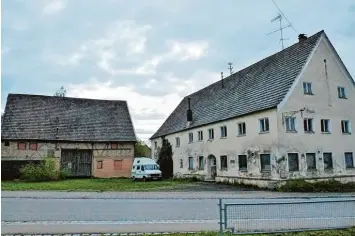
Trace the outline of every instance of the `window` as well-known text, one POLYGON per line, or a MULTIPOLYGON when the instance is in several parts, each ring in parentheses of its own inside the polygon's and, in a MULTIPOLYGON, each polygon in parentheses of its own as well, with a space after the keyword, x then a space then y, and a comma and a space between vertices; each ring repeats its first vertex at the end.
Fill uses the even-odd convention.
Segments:
POLYGON ((348 134, 352 133, 350 131, 350 122, 347 120, 342 120, 341 123, 342 133, 344 134, 348 134))
POLYGON ((261 171, 270 171, 271 169, 271 165, 270 154, 262 154, 260 155, 261 167, 261 171))
POLYGON ((189 143, 192 143, 193 141, 193 133, 189 133, 189 143))
POLYGON ((234 165, 235 164, 235 160, 233 158, 231 161, 230 159, 230 164, 234 165))
POLYGON ((259 120, 260 126, 260 130, 261 134, 263 132, 269 132, 269 119, 267 118, 263 118, 259 120))
POLYGON ((227 127, 226 126, 222 126, 220 127, 221 131, 221 137, 223 138, 227 137, 227 127))
POLYGON ((4 145, 6 146, 10 146, 10 145, 9 141, 5 141, 4 145))
POLYGON ((111 149, 118 149, 118 144, 116 143, 111 143, 111 149))
MULTIPOLYGON (((114 160, 114 170, 122 170, 122 160, 114 160)), ((143 169, 143 166, 142 167, 143 169)))
POLYGON ((199 170, 204 170, 204 158, 205 157, 201 156, 199 158, 199 170))
POLYGON ((176 137, 176 147, 179 147, 180 145, 180 138, 178 137, 176 137))
POLYGON ((209 135, 209 139, 212 140, 214 139, 214 129, 209 129, 208 131, 209 135))
POLYGON ((294 117, 286 117, 285 119, 286 131, 293 132, 297 131, 296 130, 295 124, 296 118, 294 117))
POLYGON ((97 169, 103 169, 103 161, 97 161, 97 169))
POLYGON ((198 140, 201 141, 203 140, 203 131, 198 131, 198 140))
POLYGON ((137 170, 140 170, 140 166, 137 166, 137 170))
POLYGON ((193 170, 193 157, 189 157, 189 170, 193 170))
POLYGON ((154 148, 157 149, 157 141, 155 141, 154 144, 154 148))
POLYGON ((21 150, 26 150, 26 143, 24 142, 19 142, 18 145, 18 149, 21 150))
POLYGON ((333 169, 333 166, 332 153, 323 153, 324 169, 326 170, 333 169))
POLYGON ((311 118, 305 118, 304 121, 304 131, 310 133, 314 132, 313 121, 313 119, 311 118))
POLYGON ((330 133, 330 120, 328 119, 321 119, 321 132, 324 133, 330 133))
POLYGON ((303 82, 303 86, 304 94, 311 95, 313 95, 312 88, 312 84, 309 82, 303 82))
POLYGON ((183 159, 180 159, 180 168, 183 168, 183 159))
POLYGON ((29 149, 32 150, 37 150, 37 143, 30 143, 29 149))
POLYGON ((307 171, 308 170, 316 170, 316 157, 315 153, 306 153, 307 171))
POLYGON ((343 87, 338 87, 338 97, 344 99, 346 99, 346 95, 345 88, 343 87))
POLYGON ((345 152, 345 160, 346 168, 354 168, 353 153, 351 152, 345 152))
POLYGON ((247 156, 245 155, 238 155, 239 169, 240 170, 246 171, 247 169, 247 156))
POLYGON ((239 136, 246 135, 246 123, 244 122, 240 123, 238 123, 238 134, 239 136))
POLYGON ((289 171, 298 171, 299 169, 299 162, 298 153, 288 153, 288 157, 289 171))
POLYGON ((228 163, 227 156, 223 155, 224 156, 220 156, 220 161, 221 169, 227 169, 228 167, 228 163))

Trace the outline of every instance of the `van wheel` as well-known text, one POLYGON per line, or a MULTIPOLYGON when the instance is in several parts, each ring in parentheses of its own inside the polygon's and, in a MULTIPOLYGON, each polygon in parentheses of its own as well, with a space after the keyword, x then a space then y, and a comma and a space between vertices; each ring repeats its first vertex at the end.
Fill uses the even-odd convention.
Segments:
POLYGON ((136 179, 133 175, 132 180, 135 181, 136 181, 136 179))

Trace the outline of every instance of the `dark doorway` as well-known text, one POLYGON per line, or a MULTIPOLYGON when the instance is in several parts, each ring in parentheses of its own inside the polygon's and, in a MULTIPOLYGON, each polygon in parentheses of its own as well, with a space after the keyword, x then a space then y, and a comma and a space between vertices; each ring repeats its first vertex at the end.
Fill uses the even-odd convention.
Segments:
POLYGON ((1 164, 1 176, 2 180, 10 180, 19 179, 20 177, 20 170, 23 166, 31 163, 34 164, 40 164, 40 161, 38 160, 32 160, 34 161, 26 160, 11 160, 7 161, 2 161, 1 164))

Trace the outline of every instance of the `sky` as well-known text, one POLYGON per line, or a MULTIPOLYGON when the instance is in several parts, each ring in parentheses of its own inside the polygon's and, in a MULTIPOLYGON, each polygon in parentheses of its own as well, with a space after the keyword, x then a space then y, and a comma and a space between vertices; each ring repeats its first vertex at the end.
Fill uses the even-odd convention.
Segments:
MULTIPOLYGON (((8 93, 19 93, 52 95, 63 85, 67 91, 67 96, 89 98, 127 100, 138 138, 147 141, 186 95, 196 91, 220 79, 220 73, 229 74, 228 62, 233 62, 233 71, 237 71, 281 50, 280 33, 266 34, 278 29, 278 23, 270 21, 278 15, 278 9, 272 0, 227 0, 217 1, 195 0, 137 0, 133 1, 109 0, 2 0, 1 23, 2 31, 1 60, 1 108, 3 112, 8 93)), ((355 54, 355 1, 351 0, 274 0, 287 18, 282 21, 286 27, 290 21, 293 27, 284 28, 285 46, 287 47, 297 42, 298 34, 304 33, 310 36, 324 29, 326 33, 353 77, 355 77, 355 64, 352 60, 355 54)))

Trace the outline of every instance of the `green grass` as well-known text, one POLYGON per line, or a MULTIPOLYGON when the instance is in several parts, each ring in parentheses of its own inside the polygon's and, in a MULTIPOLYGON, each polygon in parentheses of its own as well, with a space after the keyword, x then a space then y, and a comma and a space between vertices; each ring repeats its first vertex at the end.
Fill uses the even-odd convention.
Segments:
POLYGON ((60 181, 44 182, 35 182, 13 181, 1 181, 1 191, 24 191, 28 190, 47 191, 119 191, 123 192, 132 191, 150 191, 168 189, 173 189, 184 184, 186 184, 190 181, 175 181, 171 180, 155 181, 149 181, 145 182, 139 181, 134 182, 130 179, 97 179, 94 178, 90 179, 69 179, 60 181))
MULTIPOLYGON (((355 228, 349 228, 351 229, 341 230, 336 230, 316 231, 297 232, 291 233, 287 233, 267 234, 258 234, 238 235, 241 236, 354 236, 355 234, 355 228)), ((183 233, 167 234, 163 236, 219 236, 219 232, 202 232, 200 233, 193 234, 183 233)), ((227 236, 234 236, 230 233, 225 233, 222 235, 227 236)), ((154 236, 160 236, 158 234, 154 236)))

